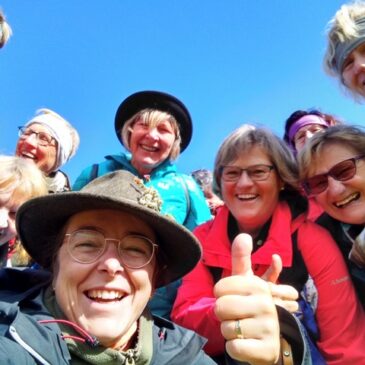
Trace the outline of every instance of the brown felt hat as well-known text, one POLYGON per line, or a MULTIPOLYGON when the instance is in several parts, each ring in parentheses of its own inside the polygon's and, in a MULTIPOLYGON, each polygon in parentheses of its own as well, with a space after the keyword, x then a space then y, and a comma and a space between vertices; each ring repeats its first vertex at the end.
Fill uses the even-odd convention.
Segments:
POLYGON ((161 200, 156 190, 145 186, 142 181, 127 171, 120 170, 105 175, 94 180, 85 186, 79 191, 68 192, 48 195, 32 199, 23 204, 18 210, 16 222, 19 236, 25 248, 34 260, 44 268, 51 269, 55 252, 58 248, 56 238, 70 217, 77 213, 88 210, 101 209, 112 209, 129 213, 139 218, 148 224, 156 232, 158 246, 163 258, 163 264, 167 266, 163 273, 163 277, 158 278, 158 286, 162 286, 180 278, 192 270, 201 257, 201 246, 192 233, 169 217, 160 213, 161 200))
POLYGON ((167 93, 156 91, 141 91, 133 94, 126 98, 120 105, 116 113, 115 120, 115 129, 118 139, 123 143, 121 136, 121 131, 125 123, 135 114, 145 109, 153 109, 170 113, 176 120, 179 127, 181 138, 181 143, 180 148, 181 152, 186 149, 186 148, 190 142, 192 135, 192 122, 190 114, 185 105, 177 98, 167 93))

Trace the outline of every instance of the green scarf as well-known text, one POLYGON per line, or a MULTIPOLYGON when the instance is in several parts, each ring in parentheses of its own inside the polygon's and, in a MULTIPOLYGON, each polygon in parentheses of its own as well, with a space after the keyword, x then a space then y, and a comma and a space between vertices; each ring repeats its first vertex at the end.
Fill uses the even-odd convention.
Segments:
MULTIPOLYGON (((152 330, 153 321, 149 312, 146 308, 138 321, 138 333, 137 342, 134 348, 124 351, 120 351, 113 349, 104 347, 100 345, 95 348, 81 342, 68 338, 65 339, 72 358, 72 365, 79 365, 91 364, 98 365, 112 365, 116 364, 133 365, 148 365, 152 358, 153 353, 152 330)), ((43 300, 45 305, 53 317, 57 319, 67 319, 58 306, 54 292, 50 286, 44 291, 43 300)), ((72 327, 61 323, 58 323, 63 335, 70 336, 81 336, 72 327)))

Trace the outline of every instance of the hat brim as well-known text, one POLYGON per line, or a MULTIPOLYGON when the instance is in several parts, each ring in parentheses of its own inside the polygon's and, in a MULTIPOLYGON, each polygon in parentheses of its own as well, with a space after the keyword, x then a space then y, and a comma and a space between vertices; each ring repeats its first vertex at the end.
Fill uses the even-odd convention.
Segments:
POLYGON ((111 209, 126 212, 138 217, 146 223, 155 231, 159 248, 163 253, 164 262, 166 269, 162 271, 163 277, 157 278, 158 286, 163 286, 182 277, 194 268, 201 256, 201 248, 197 239, 184 227, 165 216, 131 201, 123 201, 84 192, 67 192, 34 198, 23 204, 18 210, 16 223, 19 236, 23 245, 32 258, 45 269, 52 269, 53 259, 56 253, 56 239, 65 224, 71 216, 82 211, 98 209, 111 209))
POLYGON ((126 98, 120 105, 116 113, 115 120, 115 131, 119 140, 123 144, 121 136, 121 131, 124 125, 130 118, 141 110, 149 108, 167 112, 173 116, 174 116, 178 124, 180 130, 181 140, 180 148, 181 152, 189 145, 192 135, 192 122, 190 114, 186 107, 180 100, 169 94, 157 91, 142 91, 133 94, 126 98))

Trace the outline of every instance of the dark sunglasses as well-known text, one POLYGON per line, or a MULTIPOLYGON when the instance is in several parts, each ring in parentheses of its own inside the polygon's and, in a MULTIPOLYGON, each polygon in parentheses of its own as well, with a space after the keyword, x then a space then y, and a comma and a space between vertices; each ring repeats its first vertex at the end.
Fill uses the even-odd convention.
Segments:
POLYGON ((327 173, 317 175, 307 179, 308 180, 303 181, 302 185, 308 196, 309 195, 316 195, 321 193, 327 189, 328 185, 328 178, 329 176, 338 181, 346 181, 354 177, 356 173, 356 162, 361 159, 365 158, 365 155, 360 155, 343 161, 338 163, 331 168, 327 173))

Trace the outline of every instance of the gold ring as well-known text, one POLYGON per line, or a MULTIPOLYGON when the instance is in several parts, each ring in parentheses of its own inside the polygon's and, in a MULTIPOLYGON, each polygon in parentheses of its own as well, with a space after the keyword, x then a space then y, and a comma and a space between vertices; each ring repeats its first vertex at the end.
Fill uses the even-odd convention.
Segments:
POLYGON ((236 320, 235 323, 235 333, 237 334, 237 338, 239 339, 243 339, 244 337, 241 329, 240 320, 236 320))

